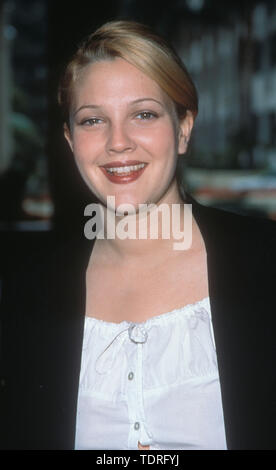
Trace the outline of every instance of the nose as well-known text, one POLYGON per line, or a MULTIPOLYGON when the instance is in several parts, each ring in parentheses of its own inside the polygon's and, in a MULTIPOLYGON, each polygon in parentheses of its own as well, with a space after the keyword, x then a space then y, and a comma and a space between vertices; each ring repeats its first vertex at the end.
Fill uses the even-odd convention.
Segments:
POLYGON ((117 123, 119 124, 114 124, 110 127, 107 142, 107 152, 112 154, 117 153, 130 152, 134 150, 136 146, 135 143, 129 134, 125 125, 117 123))

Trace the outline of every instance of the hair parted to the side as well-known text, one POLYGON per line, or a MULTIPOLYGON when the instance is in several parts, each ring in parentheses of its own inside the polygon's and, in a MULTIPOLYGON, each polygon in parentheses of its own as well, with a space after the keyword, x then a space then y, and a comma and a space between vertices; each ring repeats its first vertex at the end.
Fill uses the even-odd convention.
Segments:
POLYGON ((58 93, 58 102, 61 107, 64 121, 69 124, 69 119, 74 87, 86 66, 101 60, 111 60, 117 57, 127 60, 156 82, 160 87, 173 101, 179 119, 185 118, 186 110, 190 110, 195 118, 198 111, 198 100, 196 88, 185 66, 173 49, 166 41, 154 32, 148 26, 132 21, 120 20, 107 22, 86 38, 79 47, 66 67, 60 81, 58 93))

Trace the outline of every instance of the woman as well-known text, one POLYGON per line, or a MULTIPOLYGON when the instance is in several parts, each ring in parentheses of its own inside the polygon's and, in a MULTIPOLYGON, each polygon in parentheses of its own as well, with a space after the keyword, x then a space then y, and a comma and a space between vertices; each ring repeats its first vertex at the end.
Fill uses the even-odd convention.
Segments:
POLYGON ((101 206, 101 236, 92 242, 84 237, 51 251, 46 248, 23 272, 28 274, 28 289, 22 272, 15 278, 11 268, 5 270, 3 286, 4 376, 6 448, 83 449, 275 449, 275 375, 274 302, 273 289, 275 281, 275 223, 254 219, 203 207, 182 191, 178 185, 176 171, 180 155, 186 152, 197 112, 197 97, 195 88, 184 66, 169 46, 146 27, 133 22, 108 22, 85 40, 67 66, 59 89, 59 101, 64 114, 64 133, 74 155, 79 171, 101 206), (164 222, 172 220, 173 206, 180 208, 180 226, 183 231, 190 228, 192 244, 184 249, 175 249, 175 226, 173 221, 165 238, 162 233, 162 219, 156 218, 157 237, 137 237, 136 224, 131 238, 122 238, 118 229, 128 212, 129 224, 143 220, 151 221, 147 207, 151 204, 155 213, 162 205, 169 209, 164 222), (184 202, 192 205, 192 219, 184 209, 184 202), (112 237, 106 227, 115 222, 112 237), (8 339, 13 336, 12 348, 8 339))

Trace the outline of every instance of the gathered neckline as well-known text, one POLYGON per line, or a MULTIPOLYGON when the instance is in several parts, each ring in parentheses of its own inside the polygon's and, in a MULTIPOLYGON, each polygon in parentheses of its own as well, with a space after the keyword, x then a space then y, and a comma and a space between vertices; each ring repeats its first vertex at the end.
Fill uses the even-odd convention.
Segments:
POLYGON ((121 326, 134 324, 144 326, 150 324, 159 323, 171 319, 173 319, 176 315, 186 313, 197 313, 193 311, 195 307, 207 307, 208 313, 210 313, 210 308, 209 302, 210 300, 209 295, 200 300, 193 303, 187 304, 183 306, 151 317, 141 322, 135 322, 124 320, 120 322, 111 322, 100 319, 91 316, 85 315, 85 322, 93 323, 111 329, 117 328, 121 326))

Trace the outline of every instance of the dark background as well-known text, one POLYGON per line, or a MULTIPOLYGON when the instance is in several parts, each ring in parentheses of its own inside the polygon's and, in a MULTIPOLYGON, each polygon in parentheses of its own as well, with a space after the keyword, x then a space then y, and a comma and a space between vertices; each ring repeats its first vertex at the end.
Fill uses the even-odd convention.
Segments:
POLYGON ((63 138, 62 123, 56 99, 58 81, 63 65, 73 52, 77 43, 86 35, 105 22, 114 19, 130 19, 149 24, 171 42, 187 66, 196 84, 199 95, 199 112, 188 155, 183 160, 183 184, 201 202, 240 212, 276 219, 276 0, 258 1, 223 2, 214 0, 176 0, 164 1, 126 0, 90 2, 86 1, 76 2, 36 0, 5 0, 0 6, 0 116, 0 223, 2 229, 29 230, 73 229, 75 221, 83 212, 84 205, 93 200, 77 172, 73 158, 63 138))

